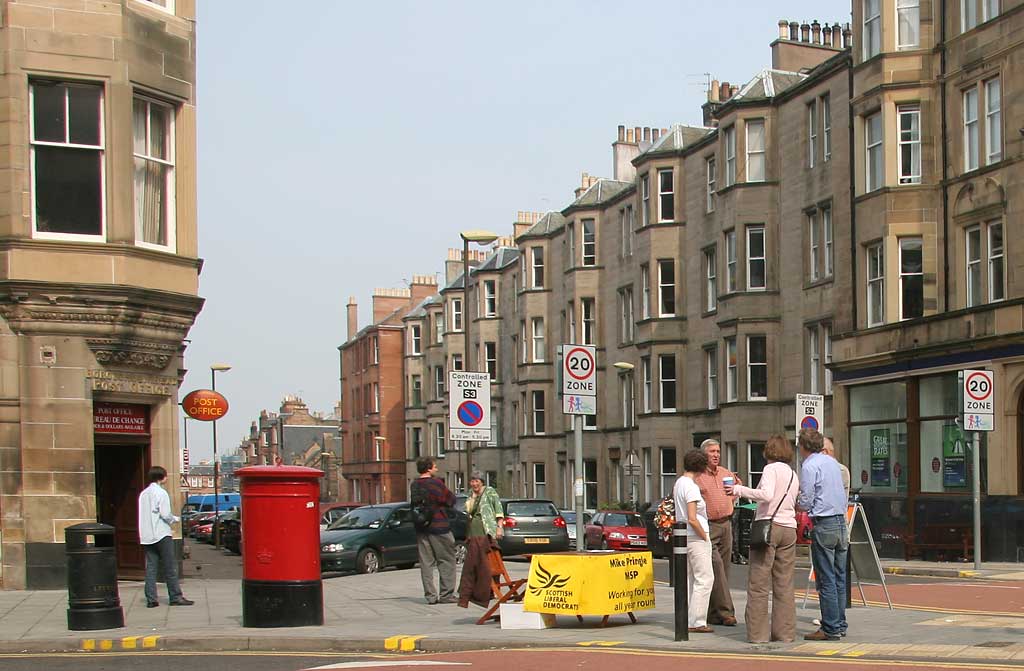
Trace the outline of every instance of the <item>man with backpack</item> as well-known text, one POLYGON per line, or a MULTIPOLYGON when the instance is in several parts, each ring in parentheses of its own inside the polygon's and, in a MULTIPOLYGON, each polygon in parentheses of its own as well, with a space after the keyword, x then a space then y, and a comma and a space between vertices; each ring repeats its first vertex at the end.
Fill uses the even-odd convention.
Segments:
POLYGON ((413 522, 416 527, 417 548, 425 599, 428 604, 447 603, 457 603, 458 599, 455 595, 455 540, 450 528, 448 510, 455 505, 455 496, 447 487, 441 479, 436 477, 437 467, 433 457, 426 456, 418 458, 416 464, 419 475, 411 484, 410 495, 413 522), (438 571, 440 590, 434 586, 434 566, 438 571))

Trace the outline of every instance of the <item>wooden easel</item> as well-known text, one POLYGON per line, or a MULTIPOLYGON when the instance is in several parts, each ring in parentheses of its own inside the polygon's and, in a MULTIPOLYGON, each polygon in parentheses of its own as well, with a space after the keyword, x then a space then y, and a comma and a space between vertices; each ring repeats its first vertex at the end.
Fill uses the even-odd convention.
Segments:
POLYGON ((524 595, 523 588, 528 579, 512 579, 509 574, 504 564, 500 550, 493 549, 488 552, 488 560, 491 570, 491 588, 495 601, 479 619, 476 624, 481 625, 491 620, 500 620, 499 610, 502 603, 522 602, 524 595))

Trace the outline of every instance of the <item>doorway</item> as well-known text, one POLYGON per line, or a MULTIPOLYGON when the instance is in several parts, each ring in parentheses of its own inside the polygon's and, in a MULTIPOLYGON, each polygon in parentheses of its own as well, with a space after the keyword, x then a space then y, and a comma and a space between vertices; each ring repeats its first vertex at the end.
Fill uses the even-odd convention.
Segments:
POLYGON ((119 444, 107 444, 97 443, 95 449, 95 467, 98 522, 115 527, 115 541, 119 579, 140 579, 144 577, 145 561, 138 534, 138 497, 146 485, 146 474, 148 467, 148 446, 135 443, 119 444))

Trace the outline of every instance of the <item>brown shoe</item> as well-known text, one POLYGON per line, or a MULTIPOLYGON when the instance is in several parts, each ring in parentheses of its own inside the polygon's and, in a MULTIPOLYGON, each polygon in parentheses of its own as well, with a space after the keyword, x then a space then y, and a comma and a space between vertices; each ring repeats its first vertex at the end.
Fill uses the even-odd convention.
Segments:
POLYGON ((691 633, 713 633, 714 629, 709 626, 705 625, 700 627, 689 627, 688 631, 691 633))
POLYGON ((725 626, 734 627, 737 625, 737 618, 732 616, 725 616, 722 620, 721 624, 725 626))
POLYGON ((840 636, 836 635, 830 635, 820 629, 804 636, 804 640, 813 641, 836 641, 840 640, 840 636))

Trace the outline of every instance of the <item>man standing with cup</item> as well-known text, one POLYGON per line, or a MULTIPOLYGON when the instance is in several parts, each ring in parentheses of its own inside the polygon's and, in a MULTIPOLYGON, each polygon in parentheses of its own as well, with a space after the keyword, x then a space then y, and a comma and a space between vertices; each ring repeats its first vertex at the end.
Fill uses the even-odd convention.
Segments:
POLYGON ((711 594, 707 622, 711 624, 720 624, 726 626, 735 626, 737 621, 728 581, 728 574, 731 561, 733 542, 732 518, 734 511, 734 497, 727 494, 725 488, 743 484, 735 474, 721 466, 721 447, 718 439, 706 439, 699 448, 708 456, 707 470, 695 479, 707 507, 712 547, 712 561, 714 576, 714 586, 711 594))

